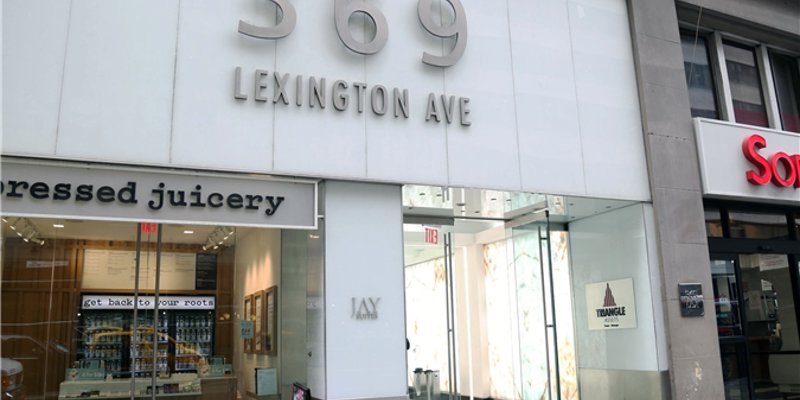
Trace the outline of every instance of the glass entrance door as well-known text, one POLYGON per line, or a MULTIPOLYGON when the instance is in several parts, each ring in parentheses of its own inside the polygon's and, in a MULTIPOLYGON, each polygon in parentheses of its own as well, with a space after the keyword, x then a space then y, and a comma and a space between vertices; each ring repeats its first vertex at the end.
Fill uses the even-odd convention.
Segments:
POLYGON ((569 276, 566 232, 549 232, 546 222, 528 224, 518 228, 509 228, 503 220, 456 219, 449 225, 404 224, 405 244, 406 320, 410 396, 428 399, 426 387, 435 384, 443 398, 546 399, 578 399, 572 320, 572 294, 569 276))
POLYGON ((722 364, 722 369, 727 399, 763 399, 780 398, 781 394, 800 388, 800 345, 798 331, 795 289, 792 284, 795 265, 788 254, 755 254, 712 255, 711 264, 722 364))

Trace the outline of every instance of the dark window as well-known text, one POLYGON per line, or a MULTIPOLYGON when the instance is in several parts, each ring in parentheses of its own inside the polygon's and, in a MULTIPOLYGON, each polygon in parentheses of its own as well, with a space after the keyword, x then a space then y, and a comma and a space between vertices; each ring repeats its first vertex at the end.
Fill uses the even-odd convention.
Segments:
POLYGON ((730 222, 730 238, 763 239, 789 239, 789 232, 785 214, 772 214, 734 211, 730 211, 729 216, 730 222))
POLYGON ((739 123, 767 127, 768 123, 766 109, 764 104, 758 68, 754 49, 742 45, 724 42, 723 47, 734 110, 735 122, 739 123))
POLYGON ((782 54, 772 53, 770 58, 772 67, 773 76, 780 115, 783 126, 783 130, 795 132, 800 132, 800 70, 798 66, 797 58, 788 56, 782 54))
POLYGON ((692 34, 681 34, 681 40, 684 63, 685 74, 689 93, 691 112, 692 117, 703 117, 717 119, 718 117, 712 71, 710 66, 706 39, 692 34))
POLYGON ((723 232, 722 221, 721 217, 720 210, 716 208, 705 208, 705 221, 707 233, 707 237, 723 237, 723 232))

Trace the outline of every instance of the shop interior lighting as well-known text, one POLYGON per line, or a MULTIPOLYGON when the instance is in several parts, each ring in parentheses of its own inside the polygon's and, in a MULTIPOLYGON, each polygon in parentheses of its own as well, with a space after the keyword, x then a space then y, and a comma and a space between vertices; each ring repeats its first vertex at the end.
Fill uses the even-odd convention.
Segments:
POLYGON ((216 227, 209 235, 206 239, 202 248, 204 252, 210 249, 215 250, 224 244, 227 239, 228 239, 234 234, 235 230, 230 227, 216 227))
POLYGON ((44 240, 40 238, 40 233, 30 220, 26 218, 18 218, 15 220, 8 220, 3 217, 3 222, 7 223, 11 229, 13 231, 26 242, 34 243, 40 245, 44 245, 44 240))

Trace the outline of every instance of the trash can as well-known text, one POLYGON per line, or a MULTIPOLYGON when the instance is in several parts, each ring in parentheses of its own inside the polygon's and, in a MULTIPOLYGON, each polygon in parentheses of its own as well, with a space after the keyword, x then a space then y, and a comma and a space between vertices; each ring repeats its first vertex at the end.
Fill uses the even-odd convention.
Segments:
POLYGON ((413 387, 414 387, 413 393, 413 397, 417 399, 422 398, 424 393, 426 393, 427 387, 426 383, 427 383, 425 374, 423 368, 416 368, 414 371, 413 387))
POLYGON ((425 370, 426 393, 425 400, 439 400, 440 396, 439 377, 439 370, 425 370))

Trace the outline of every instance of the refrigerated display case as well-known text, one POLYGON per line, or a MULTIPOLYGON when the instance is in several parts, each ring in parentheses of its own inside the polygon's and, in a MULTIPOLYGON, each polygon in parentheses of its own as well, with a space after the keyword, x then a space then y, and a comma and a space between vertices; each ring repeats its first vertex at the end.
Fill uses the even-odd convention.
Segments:
POLYGON ((204 358, 208 359, 213 353, 214 325, 214 317, 212 312, 197 312, 186 311, 174 313, 174 337, 176 342, 175 361, 172 371, 183 372, 196 372, 199 359, 204 358))
POLYGON ((156 330, 153 310, 137 310, 136 324, 134 324, 133 310, 89 310, 83 309, 80 313, 76 342, 76 365, 88 361, 98 361, 101 367, 115 378, 143 377, 151 376, 154 370, 153 360, 156 359, 156 373, 189 372, 196 372, 201 359, 208 359, 214 351, 215 310, 160 310, 156 330))

